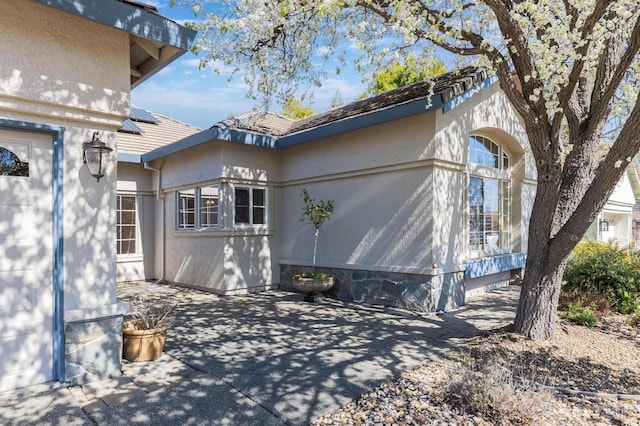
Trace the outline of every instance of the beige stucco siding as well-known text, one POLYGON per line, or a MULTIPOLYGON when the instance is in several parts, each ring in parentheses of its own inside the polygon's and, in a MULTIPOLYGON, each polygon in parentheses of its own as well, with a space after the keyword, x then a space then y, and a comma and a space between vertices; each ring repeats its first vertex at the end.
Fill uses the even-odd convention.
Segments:
POLYGON ((115 155, 111 156, 105 177, 98 182, 88 172, 82 161, 81 143, 91 139, 93 132, 100 131, 102 140, 112 147, 115 145, 115 132, 129 111, 129 49, 128 34, 30 2, 0 1, 0 26, 3 30, 3 42, 0 47, 0 117, 9 119, 64 127, 63 201, 64 219, 64 268, 65 311, 75 311, 75 315, 99 315, 112 309, 116 302, 115 285, 115 196, 116 178, 115 155))
POLYGON ((155 278, 155 245, 156 235, 160 238, 162 234, 156 234, 155 228, 156 211, 162 204, 156 197, 154 176, 150 170, 144 169, 143 164, 123 163, 118 163, 118 170, 117 193, 121 195, 135 196, 137 211, 137 242, 136 253, 131 255, 117 255, 117 282, 150 279, 155 278))
POLYGON ((300 194, 302 188, 306 188, 312 197, 318 200, 334 200, 336 213, 322 226, 317 251, 317 264, 330 267, 358 267, 366 269, 398 271, 418 273, 432 263, 431 243, 432 227, 431 217, 433 180, 432 171, 426 167, 417 167, 412 169, 395 170, 378 173, 351 176, 338 180, 320 181, 285 187, 282 192, 283 202, 281 233, 282 243, 282 262, 294 264, 310 264, 312 259, 314 226, 300 221, 303 204, 300 194))
POLYGON ((324 139, 316 140, 283 150, 282 165, 282 182, 287 183, 320 176, 338 178, 344 173, 362 170, 372 170, 410 163, 427 158, 426 150, 434 132, 434 119, 432 114, 422 114, 324 139))
POLYGON ((171 281, 206 288, 219 293, 230 294, 263 290, 277 282, 273 277, 278 275, 277 229, 279 221, 277 206, 279 198, 280 155, 279 151, 222 141, 213 141, 203 145, 183 151, 154 162, 153 166, 161 169, 162 214, 162 222, 166 228, 156 231, 164 234, 164 239, 156 237, 155 250, 157 260, 163 252, 164 265, 156 261, 156 276, 171 281), (186 230, 176 230, 176 191, 208 185, 218 185, 221 191, 220 209, 221 221, 219 228, 186 230), (268 226, 252 228, 234 226, 233 193, 236 185, 265 187, 267 191, 268 207, 267 214, 268 226))
POLYGON ((464 271, 464 263, 469 259, 467 222, 468 136, 477 131, 501 144, 512 159, 512 181, 513 185, 511 221, 513 228, 511 251, 523 250, 521 233, 528 229, 523 223, 522 211, 530 211, 528 193, 523 197, 521 185, 525 177, 532 177, 532 162, 526 159, 527 139, 521 124, 512 108, 497 86, 493 85, 446 113, 438 110, 286 149, 282 152, 283 204, 281 233, 282 243, 281 262, 287 264, 309 264, 312 256, 313 227, 300 223, 298 219, 303 205, 299 195, 302 188, 307 188, 313 198, 335 200, 335 214, 322 228, 318 247, 317 264, 325 267, 420 273, 444 273, 464 271))
POLYGON ((129 39, 126 33, 73 16, 30 2, 1 1, 0 26, 3 30, 3 42, 0 46, 0 53, 3 59, 0 65, 0 110, 7 111, 29 112, 37 116, 47 116, 51 115, 92 124, 97 120, 112 124, 111 120, 119 120, 128 113, 129 79, 129 39))

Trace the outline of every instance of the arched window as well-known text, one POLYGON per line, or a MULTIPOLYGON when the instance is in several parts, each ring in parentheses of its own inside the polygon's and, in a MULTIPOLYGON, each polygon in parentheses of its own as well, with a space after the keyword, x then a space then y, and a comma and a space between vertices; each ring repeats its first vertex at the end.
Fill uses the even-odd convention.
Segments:
POLYGON ((509 157, 499 145, 489 139, 482 136, 473 135, 469 137, 469 160, 471 163, 480 165, 485 167, 489 167, 501 170, 508 170, 510 166, 510 162, 509 157))
POLYGON ((495 254, 508 251, 510 247, 510 212, 511 208, 510 191, 510 158, 500 145, 483 136, 471 135, 469 139, 469 160, 470 164, 469 189, 468 197, 469 203, 469 248, 480 255, 495 254))
POLYGON ((24 177, 29 176, 29 166, 28 162, 22 162, 16 154, 6 148, 0 147, 0 176, 20 176, 24 177))

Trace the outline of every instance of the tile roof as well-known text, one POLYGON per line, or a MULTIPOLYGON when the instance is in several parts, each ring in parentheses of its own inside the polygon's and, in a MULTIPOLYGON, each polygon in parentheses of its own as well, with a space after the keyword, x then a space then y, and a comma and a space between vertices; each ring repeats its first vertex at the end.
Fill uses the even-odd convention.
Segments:
POLYGON ((129 121, 142 131, 142 134, 133 133, 134 129, 127 123, 118 131, 116 140, 119 153, 142 154, 185 138, 194 134, 199 133, 201 129, 160 114, 142 110, 158 121, 153 123, 146 121, 139 121, 135 119, 129 121))
POLYGON ((246 113, 234 118, 221 121, 213 126, 223 129, 234 129, 263 134, 274 137, 282 137, 362 115, 422 99, 439 96, 444 103, 468 90, 472 87, 488 78, 489 74, 486 70, 473 67, 469 67, 451 72, 442 75, 432 80, 410 84, 375 96, 332 109, 298 120, 292 120, 274 113, 254 111, 246 113))

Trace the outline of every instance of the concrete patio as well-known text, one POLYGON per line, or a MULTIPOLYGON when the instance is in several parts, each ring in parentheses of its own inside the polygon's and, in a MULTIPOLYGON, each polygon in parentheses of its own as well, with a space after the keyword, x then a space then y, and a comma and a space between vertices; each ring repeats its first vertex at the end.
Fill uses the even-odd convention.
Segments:
POLYGON ((510 286, 473 299, 464 308, 441 315, 420 315, 396 309, 366 306, 326 299, 318 303, 304 303, 300 294, 273 292, 244 296, 220 297, 209 293, 168 285, 137 282, 118 285, 122 299, 140 293, 177 301, 178 318, 170 332, 163 357, 158 361, 147 363, 124 363, 122 377, 89 385, 55 389, 38 387, 0 395, 0 424, 87 424, 108 425, 141 424, 282 424, 297 425, 306 424, 357 397, 365 391, 424 363, 455 346, 459 340, 513 321, 519 291, 518 287, 510 286))

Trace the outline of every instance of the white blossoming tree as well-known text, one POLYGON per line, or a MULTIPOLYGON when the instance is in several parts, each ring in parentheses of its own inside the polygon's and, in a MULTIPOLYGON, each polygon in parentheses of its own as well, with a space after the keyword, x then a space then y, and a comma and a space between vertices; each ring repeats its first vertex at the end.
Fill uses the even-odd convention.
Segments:
POLYGON ((255 0, 221 1, 185 0, 202 19, 198 25, 202 36, 196 47, 204 56, 203 62, 229 67, 244 74, 252 96, 260 95, 264 100, 290 98, 304 81, 318 84, 326 71, 326 58, 345 59, 343 46, 357 46, 364 52, 357 65, 363 69, 380 69, 403 52, 425 58, 436 46, 473 63, 490 67, 498 77, 500 86, 524 122, 537 168, 538 185, 531 221, 526 269, 515 324, 516 331, 533 338, 549 338, 553 336, 562 277, 568 257, 610 195, 628 164, 640 148, 640 103, 638 95, 640 32, 640 0, 255 0), (609 150, 598 150, 604 134, 612 135, 609 150), (620 124, 614 129, 610 123, 620 124))

